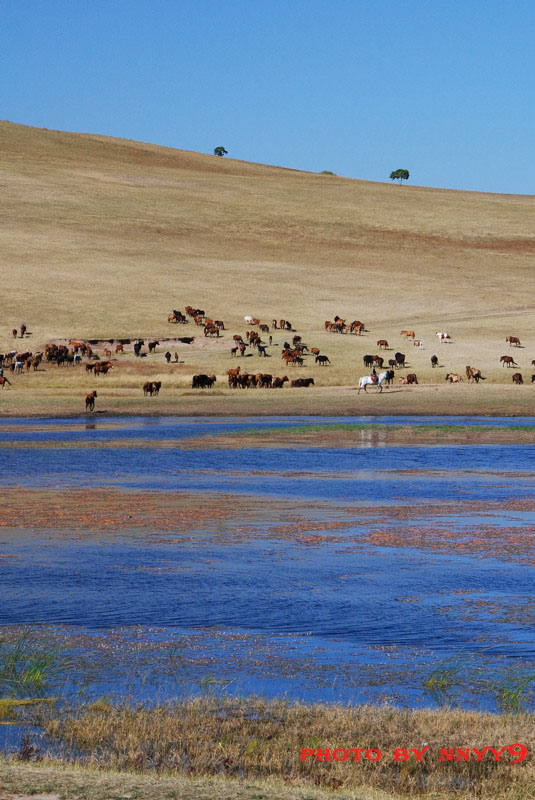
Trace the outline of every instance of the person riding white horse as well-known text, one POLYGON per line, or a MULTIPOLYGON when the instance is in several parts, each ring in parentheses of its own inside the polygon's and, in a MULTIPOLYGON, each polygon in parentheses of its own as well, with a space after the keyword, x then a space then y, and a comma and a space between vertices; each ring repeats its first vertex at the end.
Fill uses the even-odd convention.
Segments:
POLYGON ((371 386, 375 386, 379 389, 379 393, 382 393, 382 383, 387 380, 389 375, 388 371, 384 371, 377 376, 375 369, 376 368, 372 368, 372 372, 370 376, 364 376, 359 379, 358 395, 363 388, 365 392, 367 391, 366 387, 369 385, 371 386))

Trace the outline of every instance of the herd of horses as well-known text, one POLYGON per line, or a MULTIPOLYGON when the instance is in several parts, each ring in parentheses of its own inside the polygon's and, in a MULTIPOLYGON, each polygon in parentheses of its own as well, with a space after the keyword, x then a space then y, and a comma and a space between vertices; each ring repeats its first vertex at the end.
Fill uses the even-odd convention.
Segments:
MULTIPOLYGON (((132 345, 136 358, 147 354, 142 350, 146 342, 141 339, 105 340, 109 345, 104 346, 104 360, 95 353, 91 345, 104 340, 76 340, 70 339, 68 344, 47 344, 42 352, 35 353, 15 348, 0 355, 0 388, 10 387, 14 384, 3 372, 8 369, 15 375, 39 369, 40 364, 45 361, 58 367, 77 366, 86 358, 85 371, 95 376, 105 376, 116 366, 111 362, 112 348, 115 344, 115 356, 125 354, 125 345, 132 345)), ((258 356, 269 357, 268 348, 274 347, 272 331, 295 332, 291 321, 273 318, 270 325, 251 315, 245 315, 244 320, 249 329, 243 334, 233 334, 230 356, 246 356, 248 349, 255 350, 258 356)), ((364 367, 372 370, 372 374, 361 377, 358 382, 358 394, 372 386, 380 392, 394 382, 396 369, 406 369, 406 354, 396 351, 394 357, 389 359, 379 353, 363 355, 364 367)), ((287 374, 280 377, 266 372, 256 373, 242 371, 239 365, 227 371, 228 387, 232 389, 283 388, 285 383, 295 388, 307 388, 315 385, 312 377, 289 379, 287 374)), ((308 347, 298 334, 281 344, 281 357, 287 367, 303 367, 307 358, 312 357, 315 365, 326 367, 331 365, 331 359, 317 347, 308 347)), ((204 336, 220 338, 226 330, 223 320, 210 317, 200 308, 186 306, 184 312, 174 309, 168 316, 168 323, 185 324, 191 322, 204 329, 204 336)), ((324 324, 325 332, 360 336, 369 331, 359 319, 347 324, 346 319, 336 316, 324 324)), ((464 374, 449 372, 445 375, 445 381, 451 383, 476 383, 487 380, 476 367, 466 366, 464 374)), ((197 374, 192 377, 192 389, 210 389, 218 381, 214 374, 197 374)), ((158 396, 162 385, 161 381, 147 381, 142 386, 144 396, 158 396)), ((417 339, 415 330, 401 330, 400 335, 417 347, 423 347, 423 340, 417 339)), ((94 390, 84 397, 86 411, 94 411, 98 391, 94 390)), ((398 378, 399 383, 407 385, 419 385, 416 373, 409 373, 398 378)), ((500 357, 501 366, 511 368, 519 366, 512 355, 505 354, 500 357)), ((26 323, 22 323, 19 328, 12 330, 13 339, 25 339, 28 335, 26 323)), ((435 333, 440 343, 452 343, 451 335, 443 330, 435 333)), ((509 334, 505 340, 510 347, 521 348, 520 338, 509 334)), ((159 339, 151 339, 147 344, 148 354, 154 354, 160 344, 159 339)), ((389 340, 382 338, 376 341, 377 350, 388 351, 389 340)), ((521 371, 512 374, 512 383, 521 386, 524 382, 521 371)), ((431 368, 439 367, 439 356, 431 355, 431 368)), ((189 344, 195 341, 193 337, 179 337, 179 341, 189 344)), ((167 350, 164 358, 171 364, 172 354, 167 350)), ((531 376, 531 382, 535 382, 535 375, 531 376)), ((179 355, 175 352, 175 364, 179 355)), ((535 368, 535 359, 530 365, 535 368)))

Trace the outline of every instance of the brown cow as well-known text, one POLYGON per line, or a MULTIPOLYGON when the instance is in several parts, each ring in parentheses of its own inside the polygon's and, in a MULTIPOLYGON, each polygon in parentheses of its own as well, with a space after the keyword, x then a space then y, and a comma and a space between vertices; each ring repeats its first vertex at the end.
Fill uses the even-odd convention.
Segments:
POLYGON ((514 373, 512 376, 512 380, 513 384, 519 384, 517 385, 523 384, 523 378, 521 373, 514 373))
POLYGON ((95 399, 97 396, 97 392, 98 391, 94 390, 85 396, 85 407, 86 411, 94 411, 95 399))

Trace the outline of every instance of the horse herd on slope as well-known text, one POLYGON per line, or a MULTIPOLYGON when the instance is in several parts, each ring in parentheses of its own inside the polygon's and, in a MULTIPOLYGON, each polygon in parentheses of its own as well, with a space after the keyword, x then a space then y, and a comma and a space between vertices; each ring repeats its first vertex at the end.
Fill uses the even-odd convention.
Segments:
MULTIPOLYGON (((14 375, 38 370, 43 360, 59 367, 80 365, 86 357, 85 370, 95 376, 106 376, 115 365, 111 363, 112 347, 115 343, 115 355, 124 354, 126 345, 132 345, 135 357, 145 356, 143 339, 109 340, 109 346, 104 347, 104 360, 94 353, 91 344, 102 340, 70 340, 68 345, 47 344, 42 352, 34 353, 16 348, 0 355, 0 388, 14 385, 4 373, 7 368, 14 375)), ((251 315, 245 315, 244 320, 249 329, 244 335, 235 333, 232 337, 231 357, 248 355, 247 350, 256 351, 258 356, 269 358, 268 348, 273 346, 272 331, 295 332, 290 320, 273 318, 270 325, 251 315)), ((283 388, 286 382, 293 388, 307 388, 315 385, 312 377, 291 379, 286 375, 280 377, 269 373, 254 373, 242 371, 239 365, 227 371, 228 387, 232 389, 283 388)), ((395 370, 406 368, 406 354, 396 351, 394 358, 388 360, 388 369, 383 370, 386 358, 378 354, 363 356, 363 365, 373 373, 358 380, 358 394, 371 386, 377 388, 379 393, 394 382, 395 370), (382 371, 376 375, 375 367, 382 371)), ((306 358, 311 356, 317 366, 331 366, 331 359, 317 347, 308 347, 299 335, 294 335, 290 341, 284 341, 281 348, 281 357, 287 367, 303 367, 306 358)), ((202 309, 187 305, 184 313, 176 309, 168 314, 168 323, 186 324, 190 321, 204 330, 204 336, 220 338, 226 330, 223 320, 208 317, 202 309)), ((336 315, 333 321, 326 321, 324 327, 326 331, 343 335, 359 335, 369 332, 359 319, 350 323, 336 315)), ((217 380, 215 375, 197 374, 192 377, 191 388, 196 389, 212 388, 217 380)), ((464 374, 468 383, 486 380, 480 369, 466 365, 464 374)), ((142 386, 144 396, 158 396, 162 381, 145 381, 142 386)), ((423 348, 424 342, 416 337, 415 330, 401 330, 400 335, 416 347, 423 348)), ((94 390, 84 397, 85 409, 93 412, 98 391, 94 390)), ((406 385, 419 385, 415 372, 399 377, 399 383, 406 385)), ((29 337, 26 324, 22 323, 19 328, 11 331, 13 339, 29 337)), ((510 368, 519 366, 512 356, 507 354, 500 357, 500 363, 510 368)), ((462 374, 447 372, 445 382, 461 383, 464 379, 462 374)), ((435 333, 440 343, 452 343, 451 335, 443 330, 435 333)), ((522 348, 519 337, 510 335, 505 340, 510 347, 522 348)), ((147 342, 148 354, 155 353, 161 341, 154 339, 147 342)), ((379 351, 389 349, 388 339, 377 339, 376 344, 379 351)), ((524 383, 522 373, 516 371, 512 376, 513 384, 520 385, 524 383)), ((431 368, 439 367, 439 356, 432 355, 431 368)), ((189 344, 193 342, 195 337, 179 337, 179 341, 189 344)), ((164 358, 171 364, 172 354, 167 350, 164 358)), ((531 376, 531 382, 535 382, 535 375, 531 376)), ((175 364, 179 355, 175 352, 175 364)), ((535 359, 530 365, 535 368, 535 359)))

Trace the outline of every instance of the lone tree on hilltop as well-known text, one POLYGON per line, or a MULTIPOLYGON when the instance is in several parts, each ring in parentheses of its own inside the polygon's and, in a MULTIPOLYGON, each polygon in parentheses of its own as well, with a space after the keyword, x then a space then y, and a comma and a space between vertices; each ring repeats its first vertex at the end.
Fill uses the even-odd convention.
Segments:
POLYGON ((228 152, 223 146, 219 146, 215 148, 214 149, 214 155, 221 157, 222 157, 227 154, 228 154, 228 152))
POLYGON ((389 176, 391 180, 399 180, 400 184, 404 180, 409 180, 409 171, 405 169, 398 169, 394 171, 389 176))

